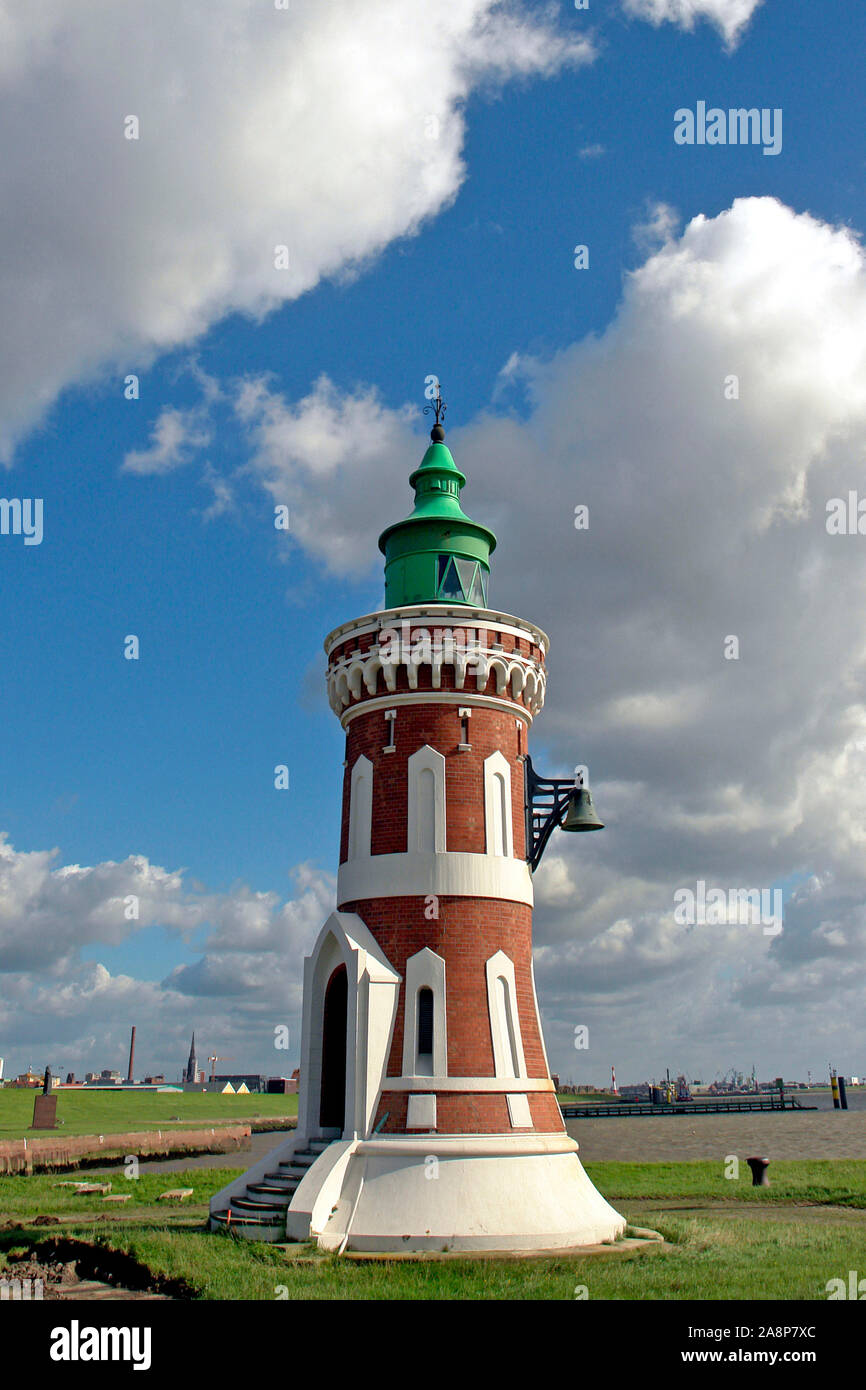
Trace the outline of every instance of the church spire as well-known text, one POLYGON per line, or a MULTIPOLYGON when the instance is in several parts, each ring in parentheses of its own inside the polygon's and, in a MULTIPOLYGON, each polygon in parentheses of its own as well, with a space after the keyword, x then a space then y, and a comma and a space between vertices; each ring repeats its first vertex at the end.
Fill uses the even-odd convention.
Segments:
POLYGON ((198 1076, 198 1071, 197 1058, 195 1044, 195 1035, 193 1031, 189 1056, 186 1070, 185 1079, 187 1082, 196 1083, 198 1076))

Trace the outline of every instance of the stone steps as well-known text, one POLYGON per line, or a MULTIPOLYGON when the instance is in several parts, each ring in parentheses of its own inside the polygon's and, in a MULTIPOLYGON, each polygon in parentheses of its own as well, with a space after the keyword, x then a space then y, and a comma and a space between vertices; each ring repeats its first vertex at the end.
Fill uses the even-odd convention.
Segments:
POLYGON ((278 1242, 286 1241, 286 1212, 302 1179, 328 1146, 329 1141, 313 1141, 303 1150, 296 1151, 289 1160, 279 1162, 277 1171, 267 1173, 259 1181, 248 1184, 243 1196, 234 1198, 229 1209, 211 1214, 209 1223, 212 1230, 225 1229, 247 1238, 278 1242))

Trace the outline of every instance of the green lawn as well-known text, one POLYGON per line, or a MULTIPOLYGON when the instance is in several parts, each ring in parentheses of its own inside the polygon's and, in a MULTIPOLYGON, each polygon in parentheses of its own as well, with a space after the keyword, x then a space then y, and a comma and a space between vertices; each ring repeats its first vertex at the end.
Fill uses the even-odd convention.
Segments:
POLYGON ((573 1300, 584 1286, 589 1299, 728 1299, 825 1299, 827 1281, 866 1268, 866 1224, 850 1208, 865 1205, 866 1161, 775 1163, 776 1185, 768 1190, 750 1189, 748 1174, 735 1184, 719 1177, 717 1164, 587 1164, 592 1179, 632 1224, 653 1226, 668 1243, 645 1254, 612 1251, 601 1257, 561 1257, 538 1260, 355 1261, 320 1255, 308 1246, 274 1247, 203 1231, 207 1200, 240 1169, 196 1169, 126 1181, 119 1167, 110 1171, 113 1192, 132 1191, 133 1201, 119 1208, 95 1198, 70 1197, 54 1175, 0 1177, 0 1254, 64 1236, 95 1242, 133 1256, 155 1274, 183 1282, 195 1297, 208 1300, 319 1299, 556 1299, 573 1300), (191 1204, 169 1210, 155 1200, 159 1192, 176 1185, 195 1188, 191 1204), (672 1201, 708 1209, 686 1215, 653 1205, 672 1201), (32 1225, 38 1213, 58 1215, 61 1226, 45 1228, 32 1225), (774 1204, 759 1215, 749 1209, 755 1201, 774 1204))
POLYGON ((137 1094, 124 1091, 57 1091, 57 1129, 53 1131, 32 1131, 34 1091, 6 1088, 0 1089, 0 1139, 13 1139, 28 1135, 81 1135, 129 1132, 162 1128, 187 1128, 205 1124, 220 1124, 297 1115, 297 1095, 225 1095, 210 1093, 163 1093, 148 1091, 137 1094))
POLYGON ((573 1095, 569 1094, 557 1093, 556 1098, 560 1105, 589 1105, 608 1104, 613 1103, 614 1098, 610 1095, 598 1094, 579 1094, 573 1095))
POLYGON ((723 1164, 717 1161, 678 1162, 649 1164, 630 1162, 587 1162, 584 1166, 591 1179, 611 1201, 635 1199, 686 1200, 721 1202, 800 1203, 866 1208, 866 1160, 772 1161, 768 1170, 771 1184, 770 1188, 754 1188, 751 1184, 751 1173, 745 1161, 740 1160, 738 1180, 725 1179, 723 1164))
POLYGON ((202 1220, 211 1196, 233 1178, 245 1171, 243 1167, 191 1168, 182 1172, 153 1172, 143 1163, 139 1179, 125 1177, 124 1165, 118 1161, 76 1174, 65 1172, 7 1175, 0 1176, 0 1222, 17 1216, 24 1224, 38 1215, 56 1215, 73 1220, 81 1217, 85 1222, 99 1217, 126 1219, 131 1215, 146 1215, 151 1218, 165 1211, 165 1205, 157 1201, 160 1193, 176 1187, 194 1188, 194 1194, 172 1210, 188 1218, 190 1207, 202 1220), (72 1187, 62 1185, 71 1181, 111 1183, 111 1194, 130 1194, 131 1201, 120 1204, 102 1202, 98 1194, 77 1196, 72 1187))

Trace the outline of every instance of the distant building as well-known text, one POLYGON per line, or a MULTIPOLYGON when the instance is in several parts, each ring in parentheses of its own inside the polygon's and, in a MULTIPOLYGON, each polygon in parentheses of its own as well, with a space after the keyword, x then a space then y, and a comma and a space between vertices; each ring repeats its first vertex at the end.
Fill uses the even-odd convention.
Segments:
POLYGON ((184 1082, 194 1084, 203 1079, 203 1075, 200 1076, 197 1060, 195 1045, 195 1035, 193 1031, 190 1052, 183 1078, 184 1082))
POLYGON ((239 1091, 242 1085, 249 1092, 265 1093, 268 1089, 268 1080, 265 1076, 253 1074, 234 1074, 230 1075, 218 1075, 213 1078, 213 1082, 222 1089, 227 1082, 231 1084, 235 1092, 239 1091))
POLYGON ((28 1067, 26 1072, 18 1075, 11 1084, 13 1087, 22 1088, 29 1088, 42 1086, 44 1081, 44 1076, 35 1073, 28 1067))
POLYGON ((145 1076, 145 1084, 148 1085, 165 1084, 165 1078, 163 1074, 158 1074, 152 1075, 145 1076))

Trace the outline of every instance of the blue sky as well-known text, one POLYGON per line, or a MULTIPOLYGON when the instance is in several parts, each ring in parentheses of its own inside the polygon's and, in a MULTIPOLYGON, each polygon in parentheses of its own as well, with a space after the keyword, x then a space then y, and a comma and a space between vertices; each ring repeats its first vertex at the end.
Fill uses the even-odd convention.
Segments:
MULTIPOLYGON (((335 187, 333 227, 321 187, 316 206, 333 244, 297 294, 246 286, 244 224, 236 206, 251 195, 203 118, 197 153, 223 194, 226 223, 212 226, 214 259, 231 222, 223 287, 163 333, 148 320, 157 274, 184 282, 189 262, 173 252, 176 229, 194 217, 148 144, 148 68, 121 44, 102 4, 84 5, 77 35, 105 35, 105 53, 71 45, 72 68, 119 60, 143 113, 141 146, 115 156, 148 158, 144 250, 130 246, 125 312, 114 311, 102 257, 124 258, 103 219, 130 194, 122 177, 102 210, 77 203, 70 175, 89 158, 73 121, 66 179, 59 144, 45 156, 39 122, 30 127, 27 184, 39 197, 5 222, 6 360, 16 365, 16 396, 5 403, 10 452, 3 495, 44 498, 46 535, 40 547, 2 536, 3 751, 0 826, 18 857, 58 850, 50 867, 17 861, 1 924, 32 948, 12 947, 0 978, 0 1049, 9 1071, 47 1061, 70 1069, 119 1064, 133 1020, 144 1066, 176 1073, 190 1028, 247 1069, 273 1070, 272 1024, 298 1015, 298 968, 336 865, 343 734, 323 698, 322 638, 336 624, 381 605, 380 528, 409 509, 408 475, 424 451, 423 379, 438 373, 448 404, 449 442, 468 477, 466 509, 500 531, 491 600, 557 633, 570 613, 594 677, 593 711, 647 695, 641 672, 602 650, 601 632, 628 620, 627 605, 602 613, 577 596, 613 557, 610 545, 545 570, 544 524, 520 514, 514 472, 534 469, 550 520, 573 506, 562 480, 597 498, 626 484, 631 507, 657 475, 616 473, 642 429, 593 454, 602 426, 579 407, 583 363, 609 369, 603 414, 618 417, 632 378, 616 364, 631 321, 622 303, 628 281, 699 217, 714 223, 738 200, 777 199, 789 215, 858 234, 864 226, 864 129, 855 109, 866 26, 860 5, 763 0, 730 50, 722 36, 723 0, 696 3, 693 29, 676 3, 657 26, 611 0, 588 8, 525 6, 527 23, 544 25, 546 59, 525 76, 518 44, 496 81, 497 45, 483 35, 464 99, 441 98, 442 76, 465 61, 458 19, 436 66, 437 96, 460 130, 437 197, 429 193, 423 156, 402 169, 398 122, 387 177, 368 166, 360 196, 393 204, 392 227, 370 236, 335 187), (137 930, 99 925, 100 908, 44 877, 65 865, 124 864, 133 855, 183 881, 137 930), (784 149, 675 146, 674 111, 697 104, 783 109, 784 149), (227 922, 244 893, 274 895, 271 913, 303 896, 296 867, 307 864, 309 901, 280 942, 226 946, 227 922), (281 413, 278 442, 262 447, 260 409, 241 419, 236 405, 242 381, 260 382, 281 413), (315 473, 303 402, 339 423, 335 469, 315 473), (185 412, 186 447, 161 466, 147 454, 164 411, 185 412), (33 268, 27 224, 57 207, 50 274, 33 268), (292 535, 273 530, 276 496, 291 507, 292 535), (276 763, 289 765, 290 791, 273 790, 276 763), (123 660, 124 636, 140 637, 140 661, 123 660), (546 439, 559 458, 555 480, 544 476, 546 439), (124 376, 140 375, 140 399, 124 400, 124 376), (574 270, 574 245, 589 245, 590 269, 574 270), (567 53, 580 38, 592 43, 592 59, 567 53), (361 400, 350 429, 339 403, 361 400), (152 459, 136 472, 122 467, 131 454, 152 459), (77 277, 82 301, 60 302, 77 277), (59 286, 56 333, 49 302, 59 286), (189 908, 204 896, 220 910, 189 908), (575 417, 555 415, 571 397, 575 417)), ((826 960, 827 923, 844 909, 860 924, 857 874, 822 845, 780 843, 770 813, 810 728, 827 767, 848 747, 814 724, 828 691, 805 692, 785 740, 785 710, 772 712, 784 773, 755 790, 768 815, 755 814, 755 842, 705 846, 702 859, 677 850, 648 893, 646 877, 629 902, 609 885, 647 873, 652 845, 628 836, 653 788, 637 767, 630 802, 623 741, 593 726, 568 662, 552 650, 556 705, 534 730, 535 761, 564 772, 590 745, 597 785, 613 767, 610 804, 622 818, 621 836, 594 865, 605 878, 577 932, 553 878, 538 907, 541 982, 573 967, 569 998, 541 991, 553 1062, 567 1074, 571 1023, 589 1009, 605 1044, 579 1061, 601 1082, 613 1060, 621 1079, 643 1079, 646 1034, 620 1034, 617 1018, 641 980, 603 965, 617 921, 639 936, 664 918, 663 896, 702 862, 728 882, 803 883, 816 874, 830 905, 803 919, 801 944, 718 957, 719 979, 738 981, 723 1015, 701 1033, 692 1015, 652 1037, 659 1073, 671 1060, 697 1074, 729 1060, 736 1010, 753 1007, 756 1031, 741 1059, 773 1069, 824 1065, 825 1040, 812 1051, 796 1022, 808 961, 826 960), (755 979, 784 968, 788 1035, 759 1021, 755 979)), ((669 784, 698 817, 712 814, 718 771, 679 773, 673 758, 669 784)), ((21 46, 0 88, 0 114, 14 130, 14 84, 51 81, 21 46)), ((262 222, 293 246, 307 208, 275 199, 262 222)), ((836 411, 813 456, 827 463, 826 437, 854 439, 861 422, 853 388, 849 417, 836 411)), ((787 295, 802 253, 804 294, 821 307, 813 253, 791 247, 787 295)), ((649 950, 654 969, 678 971, 686 946, 667 935, 649 950)), ((694 590, 682 574, 680 608, 660 582, 661 634, 694 590)), ((193 57, 187 75, 219 110, 219 68, 195 78, 193 57)), ((732 746, 752 724, 747 698, 737 717, 724 697, 732 746)), ((773 351, 743 322, 738 329, 771 373, 773 351)), ((287 22, 307 23, 310 47, 328 44, 311 11, 287 22)), ((275 185, 292 180, 275 141, 269 157, 275 185)), ((569 846, 558 872, 579 885, 579 854, 569 846)), ((690 963, 697 980, 712 975, 715 945, 690 963)), ((311 83, 313 110, 325 114, 332 88, 311 83)), ((252 20, 246 57, 254 80, 258 21, 252 20)), ((717 738, 716 713, 706 705, 704 743, 717 738)), ((762 641, 764 675, 772 687, 774 651, 762 641)), ((500 7, 478 1, 457 8, 484 16, 500 7)), ((763 602, 770 624, 786 585, 763 602)), ((678 420, 660 417, 676 451, 678 420)), ((137 237, 132 212, 115 237, 137 237)), ((170 26, 169 10, 157 5, 151 23, 170 26)))

